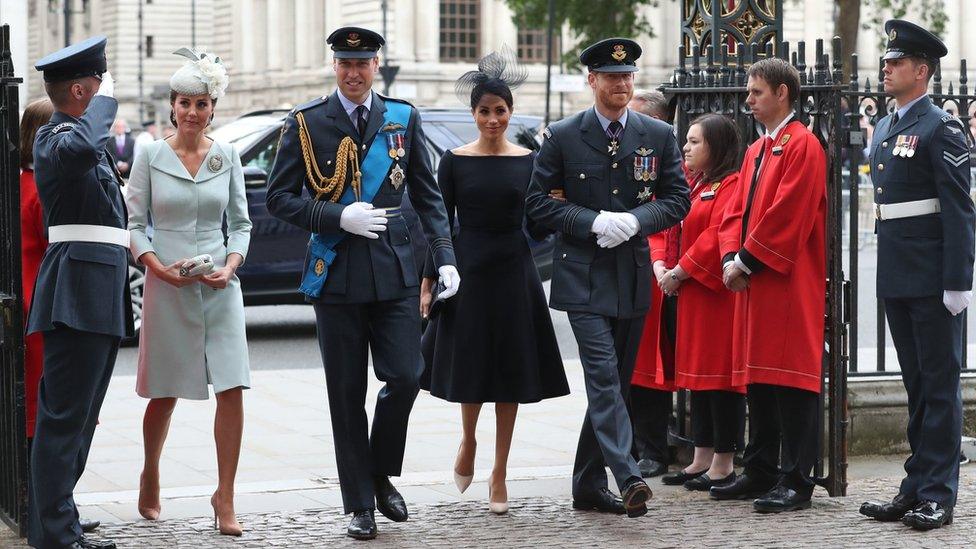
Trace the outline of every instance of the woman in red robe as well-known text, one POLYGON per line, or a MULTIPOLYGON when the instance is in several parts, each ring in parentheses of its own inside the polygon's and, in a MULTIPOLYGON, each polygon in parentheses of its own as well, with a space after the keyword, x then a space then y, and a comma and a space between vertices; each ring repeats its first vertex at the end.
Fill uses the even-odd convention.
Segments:
POLYGON ((734 309, 734 294, 723 285, 721 259, 718 249, 718 229, 731 198, 737 191, 740 141, 736 127, 730 118, 716 114, 707 114, 695 120, 689 128, 684 149, 686 166, 691 184, 691 209, 682 224, 678 264, 661 277, 660 288, 667 295, 679 295, 678 304, 675 355, 675 382, 678 387, 690 390, 692 431, 695 449, 693 462, 683 470, 666 476, 662 480, 667 484, 682 484, 690 490, 705 490, 734 481, 733 456, 742 446, 745 406, 744 387, 734 385, 732 379, 732 325, 734 309))
MULTIPOLYGON (((49 121, 53 113, 53 107, 49 99, 42 99, 31 103, 26 107, 20 126, 20 208, 21 230, 22 288, 25 324, 30 308, 34 286, 43 255, 48 244, 45 231, 43 213, 34 179, 32 150, 37 130, 49 121)), ((43 368, 43 348, 42 333, 38 332, 27 336, 25 340, 25 397, 26 427, 28 440, 33 438, 37 406, 38 388, 43 368)))

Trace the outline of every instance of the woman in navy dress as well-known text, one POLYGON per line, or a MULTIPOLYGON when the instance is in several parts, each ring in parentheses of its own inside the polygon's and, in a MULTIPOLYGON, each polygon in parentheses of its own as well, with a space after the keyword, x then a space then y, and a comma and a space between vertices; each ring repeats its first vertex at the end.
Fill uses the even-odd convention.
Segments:
MULTIPOLYGON (((507 511, 506 469, 518 405, 569 394, 569 390, 542 286, 524 231, 524 201, 535 158, 531 151, 508 141, 506 134, 513 107, 512 88, 526 78, 509 55, 492 53, 479 62, 479 70, 466 73, 457 83, 458 94, 469 101, 479 132, 478 140, 445 153, 439 165, 438 180, 453 227, 456 210, 458 224, 453 240, 463 283, 457 295, 445 303, 441 313, 426 329, 422 347, 427 368, 420 384, 438 398, 461 404, 463 434, 454 469, 455 482, 462 492, 469 486, 474 475, 475 431, 482 403, 495 402, 496 422, 495 462, 489 481, 489 509, 498 515, 507 511)), ((430 265, 422 285, 421 314, 427 318, 436 275, 430 265)))

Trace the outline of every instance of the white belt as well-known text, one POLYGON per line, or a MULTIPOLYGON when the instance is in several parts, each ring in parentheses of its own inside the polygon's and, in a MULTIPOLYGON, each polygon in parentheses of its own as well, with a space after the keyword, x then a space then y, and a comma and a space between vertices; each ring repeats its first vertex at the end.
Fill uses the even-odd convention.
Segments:
POLYGON ((48 227, 48 239, 50 243, 63 242, 93 242, 119 245, 128 248, 130 241, 130 234, 128 230, 109 226, 77 224, 73 225, 62 225, 48 227))
POLYGON ((941 212, 940 200, 937 198, 928 199, 890 204, 875 204, 875 212, 877 220, 886 220, 913 217, 941 212))

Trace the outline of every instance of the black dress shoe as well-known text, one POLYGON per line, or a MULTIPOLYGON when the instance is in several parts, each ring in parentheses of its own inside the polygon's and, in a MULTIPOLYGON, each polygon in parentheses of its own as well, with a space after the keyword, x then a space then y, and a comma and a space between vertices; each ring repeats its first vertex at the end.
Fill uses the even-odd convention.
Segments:
POLYGON ((374 516, 374 511, 371 509, 355 512, 351 521, 347 529, 347 536, 360 540, 367 540, 374 539, 377 535, 377 529, 374 516))
POLYGON ((593 510, 601 512, 617 514, 624 514, 627 512, 621 499, 614 495, 608 488, 605 487, 594 493, 579 497, 574 496, 572 507, 578 510, 593 510))
POLYGON ((698 472, 688 473, 682 470, 664 475, 661 479, 662 483, 666 485, 681 485, 690 480, 705 474, 707 469, 698 472))
POLYGON ((668 468, 666 464, 662 462, 647 458, 645 458, 638 461, 637 465, 643 478, 650 478, 667 473, 668 468))
POLYGON ((791 488, 782 485, 778 485, 767 493, 754 501, 753 506, 755 511, 762 513, 775 513, 805 509, 811 507, 811 493, 805 492, 801 493, 791 488))
POLYGON ((92 539, 82 536, 81 538, 68 547, 71 549, 116 549, 116 544, 109 540, 98 540, 92 539))
POLYGON ((914 498, 900 494, 897 494, 890 503, 886 503, 871 501, 866 502, 862 504, 859 510, 861 514, 883 522, 889 522, 900 521, 905 514, 912 510, 918 503, 914 498))
POLYGON ((923 500, 911 511, 905 514, 902 518, 902 523, 917 530, 931 530, 952 524, 953 520, 953 508, 947 508, 936 502, 923 500))
POLYGON ((712 498, 718 500, 731 500, 754 499, 763 495, 770 491, 775 485, 775 481, 771 482, 762 481, 748 476, 748 474, 742 474, 735 479, 735 481, 730 484, 722 486, 714 486, 709 489, 709 493, 712 498))
POLYGON ((403 522, 408 520, 408 511, 404 500, 402 496, 390 482, 388 477, 384 476, 374 477, 374 485, 377 508, 386 518, 395 522, 403 522))
POLYGON ((726 476, 713 481, 707 473, 687 481, 683 485, 686 489, 694 491, 709 491, 712 487, 719 486, 726 486, 732 484, 736 478, 735 471, 726 476))
POLYGON ((94 520, 79 519, 80 527, 83 533, 91 533, 100 526, 100 521, 94 520))
POLYGON ((623 505, 629 518, 633 518, 641 516, 647 513, 646 502, 652 498, 652 491, 642 478, 632 477, 624 487, 621 494, 623 505))

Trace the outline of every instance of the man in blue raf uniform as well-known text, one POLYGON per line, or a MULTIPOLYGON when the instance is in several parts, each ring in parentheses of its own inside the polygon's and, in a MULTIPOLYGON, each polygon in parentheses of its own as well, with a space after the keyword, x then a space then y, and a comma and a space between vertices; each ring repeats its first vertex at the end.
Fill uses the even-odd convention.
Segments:
POLYGON ((119 186, 121 181, 105 151, 117 109, 111 78, 106 71, 105 47, 108 39, 97 36, 44 57, 34 65, 44 74, 45 89, 56 110, 49 123, 38 130, 34 147, 36 181, 50 241, 42 261, 28 323, 28 333, 44 332, 44 370, 39 390, 36 432, 31 455, 31 487, 28 538, 30 545, 40 548, 85 547, 115 547, 114 543, 84 538, 72 492, 84 469, 99 412, 112 373, 120 339, 132 333, 127 271, 128 245, 127 217, 119 186))
POLYGON ((580 349, 589 405, 579 441, 573 479, 574 508, 640 516, 645 513, 650 492, 631 453, 632 431, 626 401, 643 325, 643 318, 650 305, 651 266, 647 237, 679 222, 689 210, 688 190, 681 168, 681 156, 670 125, 626 108, 633 94, 633 73, 642 49, 630 39, 614 38, 597 42, 580 53, 580 61, 589 68, 588 83, 594 91, 595 106, 552 125, 544 131, 545 139, 538 155, 527 198, 527 213, 537 222, 557 232, 554 259, 550 307, 567 312, 580 349), (618 499, 608 489, 605 467, 609 465, 623 499, 618 499))
POLYGON ((316 311, 318 337, 325 370, 339 477, 345 512, 354 514, 346 533, 355 539, 375 538, 374 507, 392 521, 406 521, 408 508, 387 477, 400 475, 409 415, 416 396, 421 369, 419 301, 419 281, 408 227, 399 210, 404 189, 417 210, 446 290, 440 294, 445 298, 455 294, 460 283, 444 204, 431 169, 418 113, 410 104, 370 91, 378 67, 377 50, 385 43, 379 33, 347 26, 332 33, 326 41, 332 46, 338 91, 295 108, 287 117, 270 177, 267 204, 271 214, 312 232, 301 289, 316 311), (368 350, 372 354, 375 376, 386 384, 378 396, 372 428, 369 432, 365 410, 368 350), (301 196, 306 187, 312 199, 301 196))
POLYGON ((908 438, 912 452, 905 464, 906 476, 891 503, 866 502, 860 512, 881 521, 898 521, 922 531, 951 524, 958 486, 962 412, 960 384, 964 339, 964 309, 970 304, 973 273, 976 215, 970 195, 970 161, 966 129, 960 121, 934 105, 926 93, 929 80, 948 50, 935 35, 907 21, 891 20, 885 26, 889 41, 884 60, 884 87, 895 99, 896 111, 878 122, 870 152, 875 195, 878 241, 878 297, 882 298, 908 396, 909 413, 908 438))

